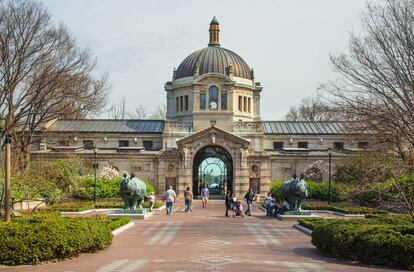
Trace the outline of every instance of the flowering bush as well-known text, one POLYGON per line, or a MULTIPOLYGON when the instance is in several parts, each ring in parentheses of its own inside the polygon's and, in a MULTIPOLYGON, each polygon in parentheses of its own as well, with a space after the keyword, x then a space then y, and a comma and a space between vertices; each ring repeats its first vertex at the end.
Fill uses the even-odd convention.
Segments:
POLYGON ((121 175, 119 171, 114 167, 110 165, 105 165, 101 170, 100 168, 97 174, 98 178, 106 180, 110 180, 116 177, 120 177, 121 175))
POLYGON ((305 175, 307 179, 315 181, 322 181, 324 177, 326 174, 328 168, 328 164, 321 160, 317 160, 308 166, 305 170, 305 175))

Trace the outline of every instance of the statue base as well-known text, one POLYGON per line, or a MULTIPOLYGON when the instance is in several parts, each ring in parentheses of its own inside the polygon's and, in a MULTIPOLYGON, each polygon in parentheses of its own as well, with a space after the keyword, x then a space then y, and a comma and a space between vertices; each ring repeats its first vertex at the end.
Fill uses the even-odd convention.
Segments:
POLYGON ((141 208, 143 209, 132 210, 118 209, 113 211, 113 212, 107 215, 111 218, 128 217, 132 219, 142 219, 144 220, 152 216, 154 214, 151 212, 149 212, 149 210, 145 208, 141 208))
POLYGON ((297 219, 304 218, 317 218, 321 217, 317 215, 311 213, 311 211, 287 211, 283 213, 285 214, 278 214, 276 217, 280 220, 289 220, 296 221, 297 219))
POLYGON ((311 214, 311 212, 309 211, 304 210, 302 211, 287 211, 282 214, 285 215, 305 215, 310 216, 311 214))

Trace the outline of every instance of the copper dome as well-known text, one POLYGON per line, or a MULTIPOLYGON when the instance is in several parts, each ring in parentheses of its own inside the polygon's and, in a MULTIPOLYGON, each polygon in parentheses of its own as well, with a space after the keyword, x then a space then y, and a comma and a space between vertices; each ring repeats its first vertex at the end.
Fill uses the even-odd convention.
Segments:
POLYGON ((176 71, 176 79, 177 79, 194 75, 194 70, 196 63, 198 66, 198 74, 200 75, 208 73, 218 73, 226 75, 226 71, 231 64, 234 76, 248 79, 252 79, 251 70, 245 61, 239 56, 235 53, 230 50, 223 48, 219 46, 210 46, 205 48, 198 50, 194 52, 184 59, 178 67, 176 71))

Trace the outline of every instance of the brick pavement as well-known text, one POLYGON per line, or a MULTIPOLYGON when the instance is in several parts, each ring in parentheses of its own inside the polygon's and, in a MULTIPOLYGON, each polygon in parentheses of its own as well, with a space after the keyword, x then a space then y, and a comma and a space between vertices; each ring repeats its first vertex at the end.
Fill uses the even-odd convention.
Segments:
POLYGON ((225 218, 223 201, 210 201, 208 209, 202 209, 200 201, 195 201, 192 214, 183 212, 183 202, 177 202, 175 211, 171 216, 166 216, 164 212, 159 212, 153 217, 145 221, 137 221, 135 226, 114 238, 112 246, 105 250, 96 253, 84 254, 78 257, 55 263, 50 263, 34 266, 8 267, 1 267, 0 271, 40 271, 44 272, 53 271, 78 272, 82 271, 105 272, 129 272, 138 271, 159 272, 166 271, 170 272, 199 271, 273 271, 307 272, 352 271, 393 271, 374 267, 361 266, 324 257, 320 255, 310 242, 310 237, 292 228, 292 222, 287 222, 265 217, 262 212, 255 207, 251 217, 239 218, 225 218))

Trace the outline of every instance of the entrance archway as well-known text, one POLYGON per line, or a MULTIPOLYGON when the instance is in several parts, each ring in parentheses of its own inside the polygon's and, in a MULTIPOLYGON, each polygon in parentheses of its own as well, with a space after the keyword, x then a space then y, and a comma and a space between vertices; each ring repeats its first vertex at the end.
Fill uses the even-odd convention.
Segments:
POLYGON ((199 196, 201 187, 204 183, 208 184, 210 191, 210 195, 218 197, 224 195, 225 190, 229 190, 233 191, 233 164, 231 156, 227 150, 219 146, 214 146, 210 145, 199 150, 194 157, 193 162, 193 192, 194 196, 199 196))

